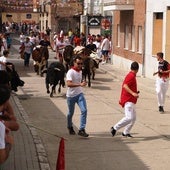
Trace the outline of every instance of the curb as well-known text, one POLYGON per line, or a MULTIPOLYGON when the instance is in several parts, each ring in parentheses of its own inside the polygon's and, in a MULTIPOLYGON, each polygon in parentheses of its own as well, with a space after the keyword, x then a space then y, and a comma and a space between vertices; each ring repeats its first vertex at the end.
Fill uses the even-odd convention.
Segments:
POLYGON ((36 150, 39 163, 40 169, 41 170, 51 170, 50 167, 48 159, 45 148, 44 147, 40 138, 37 133, 35 128, 33 127, 31 127, 32 122, 29 119, 28 115, 21 104, 17 96, 17 94, 13 93, 12 92, 11 96, 13 99, 13 100, 19 111, 19 113, 23 119, 26 125, 30 131, 33 138, 33 139, 35 146, 36 150))

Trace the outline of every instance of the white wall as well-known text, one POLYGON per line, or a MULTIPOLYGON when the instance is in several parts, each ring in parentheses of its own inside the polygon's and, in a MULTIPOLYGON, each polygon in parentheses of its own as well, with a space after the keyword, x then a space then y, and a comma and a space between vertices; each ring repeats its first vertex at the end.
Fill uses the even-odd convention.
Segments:
MULTIPOLYGON (((130 68, 132 61, 116 55, 114 53, 112 60, 112 62, 113 66, 121 70, 124 70, 129 71, 130 69, 130 68)), ((142 66, 140 63, 139 66, 138 76, 142 76, 142 66)))
POLYGON ((163 48, 162 52, 166 51, 165 50, 165 46, 166 28, 166 14, 167 6, 170 6, 170 1, 168 0, 154 1, 156 0, 147 0, 146 9, 146 27, 145 40, 145 76, 149 78, 153 78, 153 72, 157 71, 157 61, 155 57, 152 57, 152 46, 153 28, 153 13, 156 12, 163 12, 163 48))

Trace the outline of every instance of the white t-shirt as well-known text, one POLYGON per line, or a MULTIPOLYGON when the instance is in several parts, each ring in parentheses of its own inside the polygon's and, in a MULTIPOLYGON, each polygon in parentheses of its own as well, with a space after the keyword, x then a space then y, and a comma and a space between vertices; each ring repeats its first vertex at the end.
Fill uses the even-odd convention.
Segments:
POLYGON ((20 42, 21 44, 25 42, 25 35, 21 34, 20 37, 20 42))
POLYGON ((102 41, 101 48, 103 50, 109 51, 110 49, 110 43, 109 39, 106 38, 102 41))
MULTIPOLYGON (((80 83, 81 83, 82 79, 82 71, 80 71, 78 72, 73 69, 71 69, 67 72, 66 79, 67 80, 72 81, 72 82, 77 84, 80 83)), ((66 96, 69 97, 74 97, 80 94, 81 93, 83 93, 82 87, 80 86, 76 87, 68 87, 67 90, 66 96)))
POLYGON ((25 48, 25 52, 28 54, 31 54, 32 52, 32 44, 29 40, 29 42, 25 42, 24 44, 25 48))
POLYGON ((4 149, 5 147, 5 126, 0 120, 0 149, 4 149))
MULTIPOLYGON (((7 58, 5 56, 1 56, 0 58, 0 62, 6 63, 7 62, 7 58)), ((0 64, 0 70, 6 70, 6 67, 4 65, 0 64)))
POLYGON ((36 44, 36 37, 32 36, 34 37, 28 37, 30 38, 30 42, 34 45, 36 44))
POLYGON ((95 41, 94 44, 96 45, 97 51, 96 51, 98 55, 99 58, 101 55, 101 42, 95 41))

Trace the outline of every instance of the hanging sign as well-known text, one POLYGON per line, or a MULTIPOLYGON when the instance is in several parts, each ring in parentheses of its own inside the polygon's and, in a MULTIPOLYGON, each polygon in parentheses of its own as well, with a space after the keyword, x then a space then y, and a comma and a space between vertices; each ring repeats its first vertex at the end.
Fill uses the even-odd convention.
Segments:
POLYGON ((94 26, 94 27, 102 25, 101 24, 101 16, 88 16, 88 26, 94 26))

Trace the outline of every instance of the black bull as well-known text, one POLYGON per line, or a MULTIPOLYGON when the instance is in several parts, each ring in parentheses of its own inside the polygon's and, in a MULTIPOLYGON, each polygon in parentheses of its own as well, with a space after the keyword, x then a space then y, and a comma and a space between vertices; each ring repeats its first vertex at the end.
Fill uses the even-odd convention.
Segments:
POLYGON ((54 62, 52 63, 51 63, 49 67, 48 67, 46 71, 45 71, 42 73, 46 72, 46 77, 45 81, 46 85, 47 93, 50 93, 50 97, 53 97, 53 95, 55 92, 56 86, 59 85, 58 91, 60 94, 61 90, 61 86, 64 87, 65 85, 65 79, 64 81, 65 73, 65 68, 63 64, 59 62, 54 62), (51 93, 50 90, 50 85, 51 87, 51 93))
POLYGON ((68 71, 69 68, 73 63, 72 64, 74 56, 79 55, 83 60, 82 75, 84 80, 85 78, 85 81, 87 76, 88 80, 88 86, 91 87, 91 75, 93 80, 95 79, 95 71, 97 67, 98 69, 100 60, 96 60, 90 57, 90 54, 93 52, 89 49, 84 47, 80 47, 81 50, 79 51, 73 51, 76 50, 72 47, 74 46, 69 45, 65 47, 63 54, 64 59, 66 67, 66 71, 68 71))

